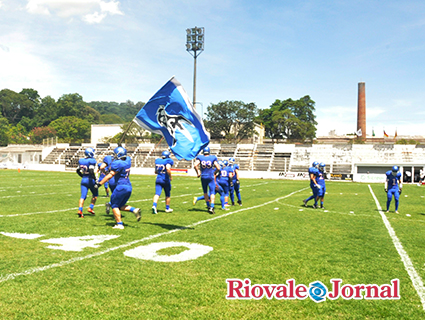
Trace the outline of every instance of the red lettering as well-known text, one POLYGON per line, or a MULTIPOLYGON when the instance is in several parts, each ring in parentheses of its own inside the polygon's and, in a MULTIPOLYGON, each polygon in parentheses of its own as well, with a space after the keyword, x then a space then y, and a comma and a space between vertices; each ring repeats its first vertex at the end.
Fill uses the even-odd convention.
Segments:
POLYGON ((234 296, 235 292, 238 298, 242 298, 243 296, 240 290, 241 289, 243 284, 241 280, 237 279, 226 279, 226 281, 228 284, 227 288, 227 292, 226 299, 236 299, 235 294, 234 296), (236 285, 238 287, 235 287, 235 283, 236 285))
POLYGON ((363 297, 361 293, 361 291, 365 290, 365 289, 364 285, 356 285, 354 286, 355 290, 355 295, 354 299, 362 299, 363 297))
POLYGON ((294 293, 295 285, 295 280, 293 279, 291 279, 286 281, 288 283, 289 287, 289 297, 287 298, 291 299, 295 299, 294 293))
POLYGON ((249 293, 250 295, 250 286, 251 282, 250 279, 245 279, 244 281, 247 286, 244 287, 245 293, 244 299, 245 298, 250 298, 249 293))
POLYGON ((353 287, 349 284, 345 285, 341 288, 341 294, 344 299, 351 299, 354 293, 354 291, 353 287))
POLYGON ((379 287, 376 285, 366 285, 366 294, 365 299, 379 299, 379 287), (372 295, 372 288, 374 292, 373 297, 372 295))
POLYGON ((340 294, 339 290, 340 288, 340 284, 342 281, 342 279, 331 279, 330 282, 332 283, 332 287, 333 291, 328 293, 328 298, 332 300, 334 300, 338 298, 340 294))
POLYGON ((391 281, 393 289, 393 293, 392 298, 395 299, 400 299, 399 290, 399 279, 394 279, 391 281))
POLYGON ((391 291, 391 286, 389 285, 382 285, 380 288, 380 298, 385 299, 390 299, 392 298, 391 291))
POLYGON ((275 296, 276 299, 281 299, 285 298, 285 300, 288 296, 287 293, 288 289, 286 285, 280 285, 276 288, 277 290, 275 296))
POLYGON ((297 285, 295 290, 295 294, 298 299, 303 299, 307 298, 307 294, 306 293, 308 288, 305 285, 301 284, 299 285, 297 285), (304 295, 301 294, 305 293, 304 294, 304 295))
POLYGON ((251 297, 253 297, 255 299, 261 299, 263 297, 264 293, 264 291, 261 285, 255 285, 251 287, 251 297))
POLYGON ((275 285, 264 285, 263 287, 265 291, 266 295, 266 296, 268 299, 272 299, 274 290, 275 290, 277 286, 275 285), (271 291, 269 290, 271 287, 271 291))

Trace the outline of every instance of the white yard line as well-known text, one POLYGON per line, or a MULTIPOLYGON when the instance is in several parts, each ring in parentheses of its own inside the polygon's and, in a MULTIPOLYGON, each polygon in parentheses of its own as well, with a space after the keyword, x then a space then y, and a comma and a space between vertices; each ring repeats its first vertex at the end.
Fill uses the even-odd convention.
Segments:
POLYGON ((80 261, 99 256, 116 250, 125 248, 133 245, 138 243, 147 241, 166 235, 182 230, 188 229, 205 223, 226 217, 236 213, 254 209, 258 208, 274 203, 278 201, 289 197, 299 192, 303 191, 308 188, 304 188, 293 192, 289 194, 261 204, 255 206, 244 208, 221 215, 208 219, 196 222, 190 225, 183 227, 178 228, 165 232, 153 235, 140 239, 129 242, 116 247, 111 248, 95 253, 85 256, 80 257, 76 257, 69 260, 41 267, 31 268, 21 272, 8 274, 0 276, 0 283, 10 280, 14 279, 19 276, 28 275, 36 273, 50 269, 67 265, 80 261))
POLYGON ((392 240, 397 251, 400 256, 402 261, 404 264, 405 268, 411 279, 412 283, 418 294, 422 304, 424 311, 425 309, 425 290, 423 281, 415 269, 412 262, 403 247, 388 219, 384 213, 370 185, 368 185, 371 194, 374 199, 379 212, 386 227, 392 240))

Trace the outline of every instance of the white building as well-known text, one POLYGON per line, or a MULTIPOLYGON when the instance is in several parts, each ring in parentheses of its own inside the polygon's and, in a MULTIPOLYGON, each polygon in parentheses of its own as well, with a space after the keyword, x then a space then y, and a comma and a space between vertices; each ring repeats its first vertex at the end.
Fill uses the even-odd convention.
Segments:
POLYGON ((122 132, 122 124, 93 124, 95 125, 91 125, 91 145, 95 145, 99 143, 104 143, 105 139, 107 138, 111 138, 118 134, 118 133, 122 132))

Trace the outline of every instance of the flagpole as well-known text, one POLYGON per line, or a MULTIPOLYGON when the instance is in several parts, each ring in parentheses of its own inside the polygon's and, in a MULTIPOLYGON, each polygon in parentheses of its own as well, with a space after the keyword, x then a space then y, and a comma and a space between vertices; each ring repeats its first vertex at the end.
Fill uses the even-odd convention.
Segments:
POLYGON ((122 136, 118 144, 118 146, 121 146, 123 141, 125 138, 125 137, 127 134, 133 123, 134 118, 130 123, 126 130, 122 136))

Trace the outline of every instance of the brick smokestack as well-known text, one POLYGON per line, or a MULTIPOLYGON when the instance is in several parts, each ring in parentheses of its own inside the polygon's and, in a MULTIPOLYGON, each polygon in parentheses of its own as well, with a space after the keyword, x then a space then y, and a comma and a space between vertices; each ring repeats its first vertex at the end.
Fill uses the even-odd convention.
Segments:
POLYGON ((366 109, 365 88, 365 83, 363 82, 359 82, 358 85, 358 104, 357 125, 357 130, 358 132, 361 128, 362 135, 358 137, 363 140, 366 140, 366 109))

